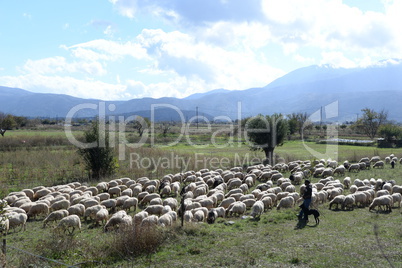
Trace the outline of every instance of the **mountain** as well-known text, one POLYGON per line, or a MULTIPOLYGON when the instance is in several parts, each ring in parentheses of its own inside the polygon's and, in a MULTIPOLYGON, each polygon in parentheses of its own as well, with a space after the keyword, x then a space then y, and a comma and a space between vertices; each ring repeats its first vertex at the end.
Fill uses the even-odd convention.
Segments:
POLYGON ((154 116, 154 120, 189 120, 197 114, 205 117, 209 120, 217 119, 224 121, 262 114, 302 112, 312 115, 323 110, 324 120, 331 121, 354 121, 363 108, 369 107, 377 111, 383 110, 388 111, 388 119, 402 122, 402 107, 399 102, 402 98, 402 60, 388 60, 366 68, 334 68, 328 65, 318 66, 309 66, 295 70, 277 79, 264 87, 233 91, 222 89, 213 90, 205 93, 197 93, 181 99, 177 98, 144 98, 125 101, 104 101, 97 99, 83 99, 61 94, 34 93, 21 89, 14 88, 0 87, 0 111, 17 115, 35 117, 66 117, 67 115, 77 117, 89 117, 98 115, 103 108, 105 115, 123 115, 127 117, 131 115, 154 116), (114 104, 115 109, 110 109, 110 104, 114 104))

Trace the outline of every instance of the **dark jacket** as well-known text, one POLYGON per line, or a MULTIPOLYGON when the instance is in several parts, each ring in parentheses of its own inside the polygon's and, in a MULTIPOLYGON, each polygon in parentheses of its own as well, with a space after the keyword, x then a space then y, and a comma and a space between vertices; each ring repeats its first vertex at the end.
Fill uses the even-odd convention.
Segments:
POLYGON ((311 199, 312 197, 312 187, 311 185, 307 185, 304 191, 303 195, 303 199, 311 199))

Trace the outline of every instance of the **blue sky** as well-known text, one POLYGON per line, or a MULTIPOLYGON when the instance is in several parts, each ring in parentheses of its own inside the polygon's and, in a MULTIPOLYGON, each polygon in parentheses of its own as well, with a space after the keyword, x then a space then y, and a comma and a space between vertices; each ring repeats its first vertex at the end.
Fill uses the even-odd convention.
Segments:
POLYGON ((315 64, 329 64, 335 67, 353 68, 370 66, 383 59, 402 58, 402 1, 382 0, 280 0, 84 0, 0 0, 0 85, 21 88, 34 92, 61 93, 84 98, 97 98, 105 100, 122 100, 146 97, 184 97, 194 93, 204 92, 220 88, 236 90, 265 86, 275 79, 295 69, 315 64))

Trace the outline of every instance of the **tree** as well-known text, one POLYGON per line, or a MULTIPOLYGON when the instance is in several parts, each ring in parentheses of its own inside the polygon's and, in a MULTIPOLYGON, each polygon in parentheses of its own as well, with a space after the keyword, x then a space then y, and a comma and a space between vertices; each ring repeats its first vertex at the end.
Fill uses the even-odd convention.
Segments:
POLYGON ((377 112, 372 109, 366 108, 361 110, 363 113, 362 117, 357 121, 357 123, 358 127, 362 129, 365 134, 372 139, 377 135, 377 132, 380 127, 387 121, 387 114, 388 113, 383 110, 381 112, 377 112))
POLYGON ((89 129, 84 132, 84 137, 87 147, 79 149, 79 154, 83 157, 87 170, 92 173, 91 176, 92 178, 97 179, 107 176, 112 175, 117 167, 117 163, 114 154, 114 150, 109 145, 109 133, 105 130, 101 131, 100 126, 99 120, 94 120, 91 125, 89 129))
POLYGON ((134 129, 136 129, 140 137, 142 137, 144 131, 149 127, 151 123, 149 119, 148 118, 140 117, 142 116, 137 116, 135 121, 134 122, 134 129))
POLYGON ((381 126, 380 125, 378 132, 381 137, 383 137, 386 141, 391 143, 398 139, 402 134, 402 128, 394 124, 389 123, 381 126))
POLYGON ((288 125, 286 121, 281 114, 274 114, 270 116, 266 115, 267 116, 259 115, 248 120, 245 126, 246 133, 248 141, 252 143, 251 150, 262 150, 265 154, 270 163, 273 164, 273 154, 274 150, 277 145, 282 145, 284 140, 288 133, 288 125))
POLYGON ((299 133, 300 137, 303 137, 303 133, 305 122, 307 121, 308 117, 307 113, 293 113, 286 116, 289 118, 288 122, 290 134, 293 134, 297 132, 299 133))

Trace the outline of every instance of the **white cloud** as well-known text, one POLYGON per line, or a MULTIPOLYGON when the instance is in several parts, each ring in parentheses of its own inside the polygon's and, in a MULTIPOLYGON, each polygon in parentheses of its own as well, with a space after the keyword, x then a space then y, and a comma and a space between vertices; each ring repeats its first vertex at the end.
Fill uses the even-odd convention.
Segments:
POLYGON ((126 86, 117 84, 111 84, 99 81, 100 80, 89 80, 91 79, 83 80, 68 76, 48 76, 35 73, 17 76, 6 76, 0 77, 0 84, 5 86, 25 89, 31 91, 45 93, 67 94, 68 95, 84 98, 93 98, 105 100, 117 100, 125 97, 126 86))
POLYGON ((126 56, 130 56, 137 59, 142 59, 147 58, 146 51, 141 45, 129 41, 122 43, 103 39, 99 39, 83 43, 82 43, 68 47, 67 49, 71 50, 74 56, 81 59, 88 60, 110 60, 112 61, 123 58, 126 56))
POLYGON ((94 61, 87 62, 83 61, 68 63, 64 57, 57 56, 55 57, 42 59, 40 60, 30 60, 29 58, 23 67, 23 71, 27 73, 40 74, 48 74, 65 73, 63 72, 72 73, 82 73, 94 76, 101 76, 106 74, 107 72, 104 68, 101 63, 94 61))

